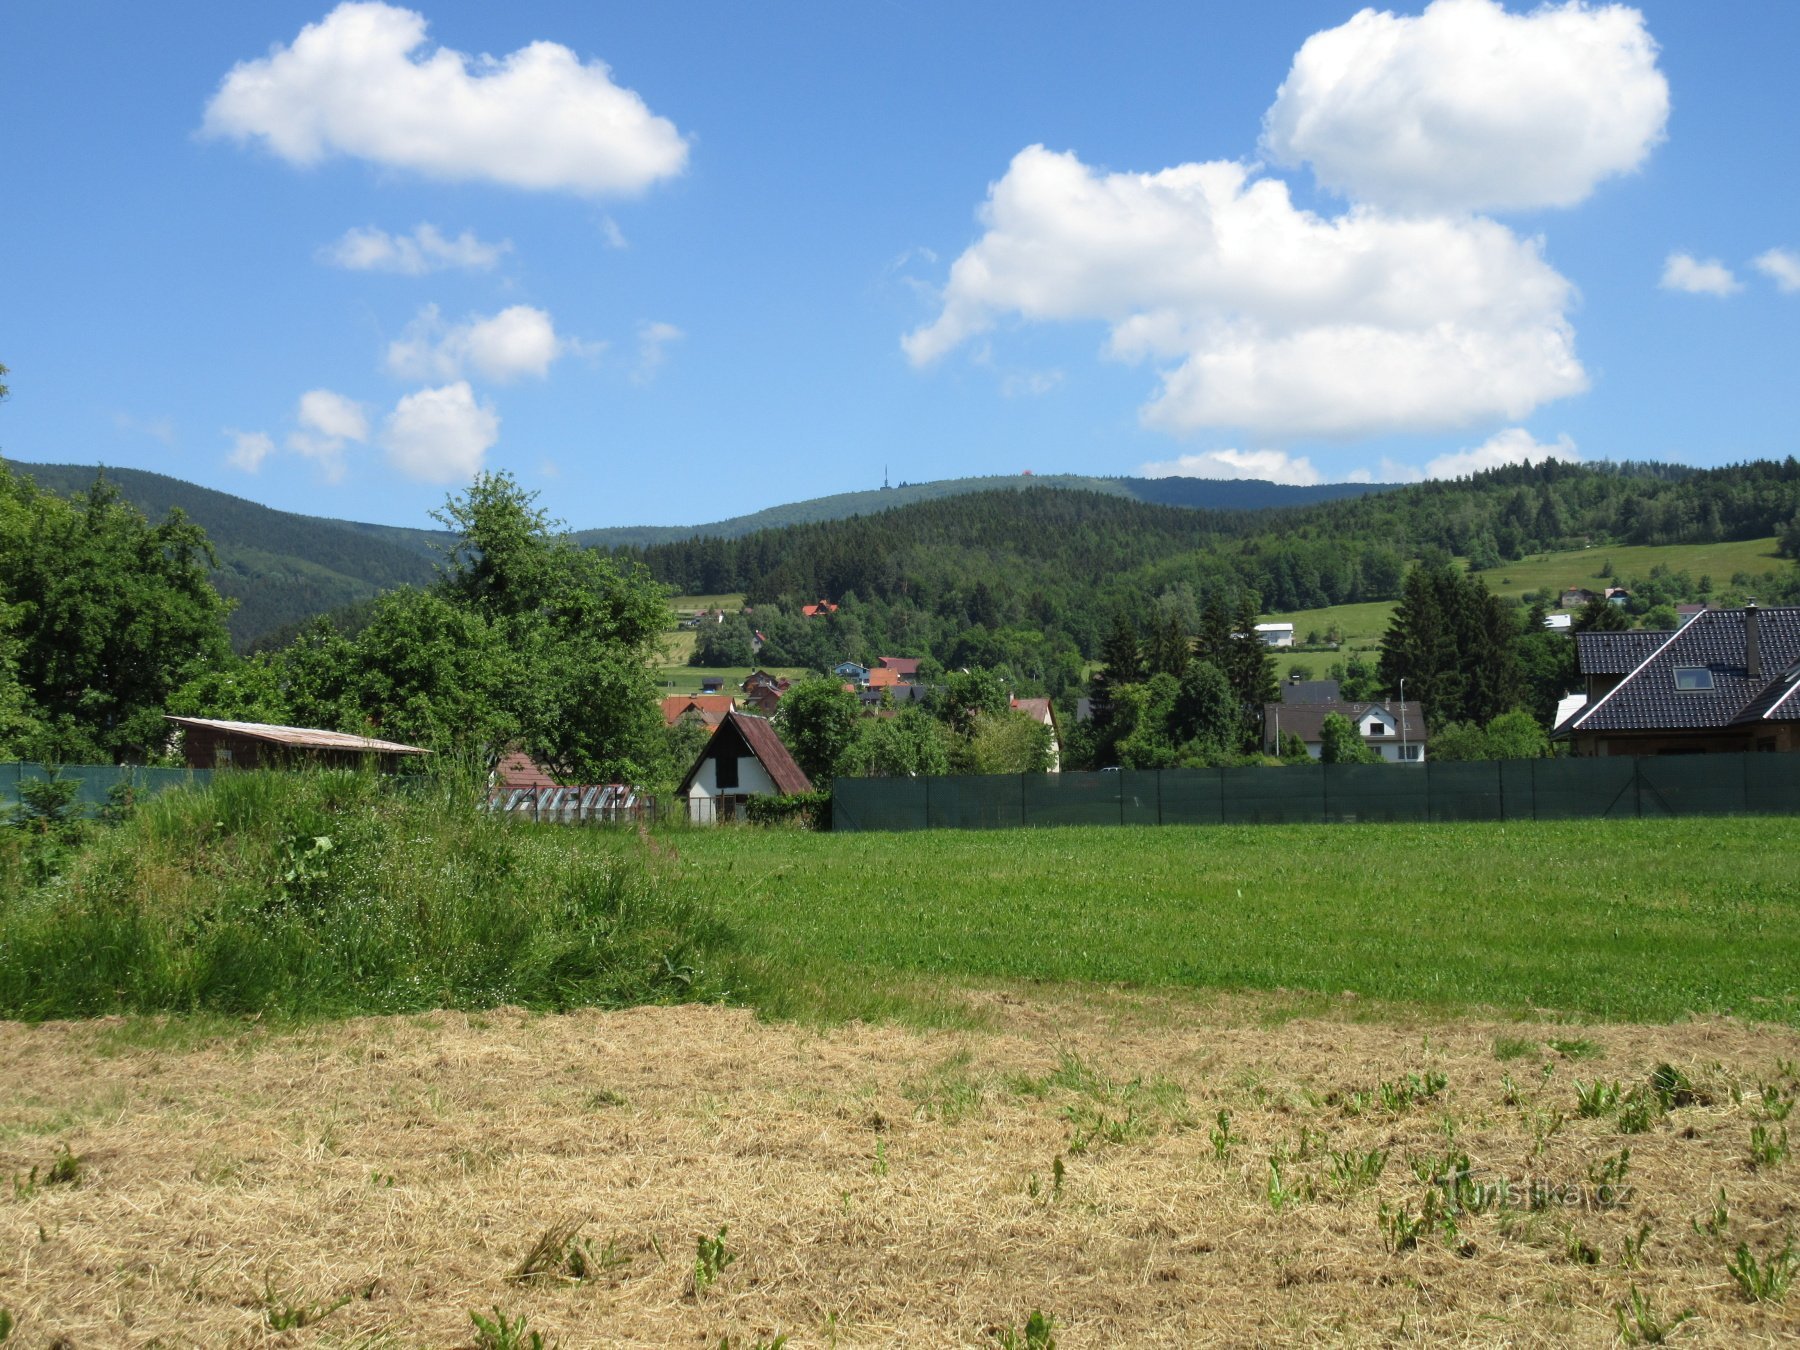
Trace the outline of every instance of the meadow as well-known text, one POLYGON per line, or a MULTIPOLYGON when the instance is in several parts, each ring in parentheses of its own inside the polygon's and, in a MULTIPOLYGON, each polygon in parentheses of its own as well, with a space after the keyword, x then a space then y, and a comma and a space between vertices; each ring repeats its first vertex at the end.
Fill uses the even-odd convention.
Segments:
POLYGON ((759 1007, 799 1015, 845 1016, 912 1007, 911 1017, 933 1015, 919 988, 966 980, 1124 985, 1150 989, 1310 991, 1448 1010, 1652 1020, 1727 1013, 1800 1024, 1800 945, 1788 940, 1800 915, 1792 862, 1800 853, 1800 820, 1713 819, 1520 823, 1213 827, 1082 827, 1018 832, 824 835, 739 830, 693 831, 672 837, 688 887, 735 934, 739 965, 732 975, 759 1007))
POLYGON ((0 1018, 0 1145, 0 1313, 20 1344, 583 1345, 1080 1347, 1220 1343, 1772 1344, 1800 1336, 1790 1114, 1800 1093, 1800 955, 1793 940, 1800 821, 1768 818, 818 835, 775 828, 618 832, 511 824, 467 812, 449 778, 393 792, 357 775, 239 775, 206 792, 167 794, 86 848, 50 886, 0 898, 0 1018))

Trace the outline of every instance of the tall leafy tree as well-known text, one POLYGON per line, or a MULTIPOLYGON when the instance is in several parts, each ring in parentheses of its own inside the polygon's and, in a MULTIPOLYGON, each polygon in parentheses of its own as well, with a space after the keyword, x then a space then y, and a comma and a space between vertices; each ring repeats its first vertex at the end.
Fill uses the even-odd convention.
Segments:
POLYGON ((773 720, 793 758, 817 788, 825 788, 847 763, 858 738, 861 715, 857 696, 836 680, 823 677, 796 682, 782 697, 773 720))
POLYGON ((1339 713, 1334 712, 1326 715, 1321 724, 1321 760, 1325 763, 1352 764, 1380 763, 1380 756, 1366 745, 1349 719, 1339 713))
POLYGON ((22 748, 33 757, 61 761, 139 761, 162 754, 168 735, 162 714, 170 694, 192 674, 229 659, 224 603, 208 578, 215 559, 203 531, 177 510, 153 526, 104 479, 73 499, 56 498, 0 466, 0 603, 16 606, 12 628, 17 677, 38 724, 22 748))
POLYGON ((865 718, 860 724, 857 739, 839 770, 861 777, 904 777, 945 775, 951 772, 949 734, 945 726, 916 704, 903 708, 891 717, 865 718))
POLYGON ((1240 730, 1238 702, 1224 673, 1210 661, 1191 661, 1181 677, 1171 713, 1169 731, 1176 745, 1201 755, 1229 753, 1237 748, 1240 730))
POLYGON ((1090 687, 1095 719, 1103 727, 1110 721, 1119 688, 1140 682, 1144 674, 1144 660, 1140 635, 1130 616, 1122 611, 1116 615, 1100 652, 1100 666, 1092 678, 1090 687))

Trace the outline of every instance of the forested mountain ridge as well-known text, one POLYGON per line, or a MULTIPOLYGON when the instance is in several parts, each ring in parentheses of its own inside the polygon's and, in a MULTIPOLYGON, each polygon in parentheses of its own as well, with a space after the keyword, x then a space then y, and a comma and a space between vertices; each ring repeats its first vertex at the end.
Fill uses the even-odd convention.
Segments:
POLYGON ((1109 477, 1066 474, 1022 475, 958 478, 838 494, 791 503, 699 526, 640 526, 579 530, 574 535, 576 542, 602 548, 641 547, 678 542, 697 537, 737 538, 763 530, 840 520, 973 493, 1044 488, 1093 492, 1125 499, 1181 507, 1229 510, 1253 510, 1304 505, 1387 490, 1390 485, 1357 483, 1293 486, 1257 480, 1109 477))
MULTIPOLYGON (((761 606, 849 597, 905 612, 896 630, 878 625, 869 637, 975 658, 963 630, 1035 632, 1087 657, 1096 652, 1111 615, 1170 589, 1252 591, 1265 612, 1396 598, 1406 563, 1435 549, 1490 567, 1535 551, 1593 543, 1670 543, 1783 535, 1800 516, 1800 463, 1792 458, 1709 470, 1659 464, 1521 465, 1463 479, 1370 490, 1363 484, 1300 489, 1261 483, 1179 479, 1099 479, 1069 475, 958 480, 832 497, 680 531, 680 540, 614 549, 681 593, 747 592, 761 606), (825 513, 863 502, 869 513, 722 535, 764 515, 825 513)), ((230 628, 237 649, 324 612, 351 607, 395 586, 429 582, 444 532, 348 522, 284 512, 158 474, 124 469, 103 471, 125 497, 155 521, 176 506, 205 529, 220 558, 214 584, 238 604, 230 628)), ((102 470, 83 466, 15 464, 14 468, 59 495, 87 489, 102 470)), ((615 532, 585 531, 574 539, 590 542, 615 532)))
MULTIPOLYGON (((204 529, 220 560, 212 579, 222 594, 237 603, 228 621, 233 645, 239 652, 293 630, 315 615, 356 606, 397 585, 429 583, 442 546, 453 537, 444 531, 365 523, 286 512, 163 474, 133 469, 8 461, 13 469, 60 497, 87 490, 102 475, 150 520, 161 520, 175 507, 204 529)), ((606 548, 711 537, 733 537, 792 524, 836 520, 969 493, 1039 487, 1100 492, 1124 500, 1157 500, 1174 505, 1245 509, 1316 502, 1375 490, 1366 483, 1292 487, 1257 481, 1109 478, 1048 474, 947 480, 811 499, 717 522, 683 526, 618 527, 576 531, 576 543, 606 548)))
POLYGON ((165 475, 133 469, 7 461, 14 472, 32 479, 41 489, 63 497, 90 489, 101 475, 150 520, 161 521, 175 508, 204 529, 220 562, 211 579, 222 595, 238 604, 227 621, 234 647, 243 651, 260 635, 369 598, 398 585, 429 583, 438 544, 452 537, 446 532, 354 523, 281 511, 165 475))

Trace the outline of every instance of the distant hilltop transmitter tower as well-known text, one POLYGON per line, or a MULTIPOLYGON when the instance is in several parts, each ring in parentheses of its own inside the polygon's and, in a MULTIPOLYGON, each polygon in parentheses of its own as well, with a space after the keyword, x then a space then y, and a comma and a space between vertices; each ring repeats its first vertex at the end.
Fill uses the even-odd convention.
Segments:
POLYGON ((881 488, 882 491, 891 490, 891 485, 889 481, 888 468, 884 463, 884 479, 881 488))

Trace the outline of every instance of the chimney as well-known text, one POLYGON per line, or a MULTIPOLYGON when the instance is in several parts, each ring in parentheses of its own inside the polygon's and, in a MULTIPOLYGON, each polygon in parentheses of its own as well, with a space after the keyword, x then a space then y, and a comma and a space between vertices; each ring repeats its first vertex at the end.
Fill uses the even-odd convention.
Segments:
POLYGON ((1747 599, 1744 608, 1745 642, 1745 655, 1747 671, 1751 680, 1762 680, 1763 674, 1760 654, 1759 611, 1754 599, 1747 599))

